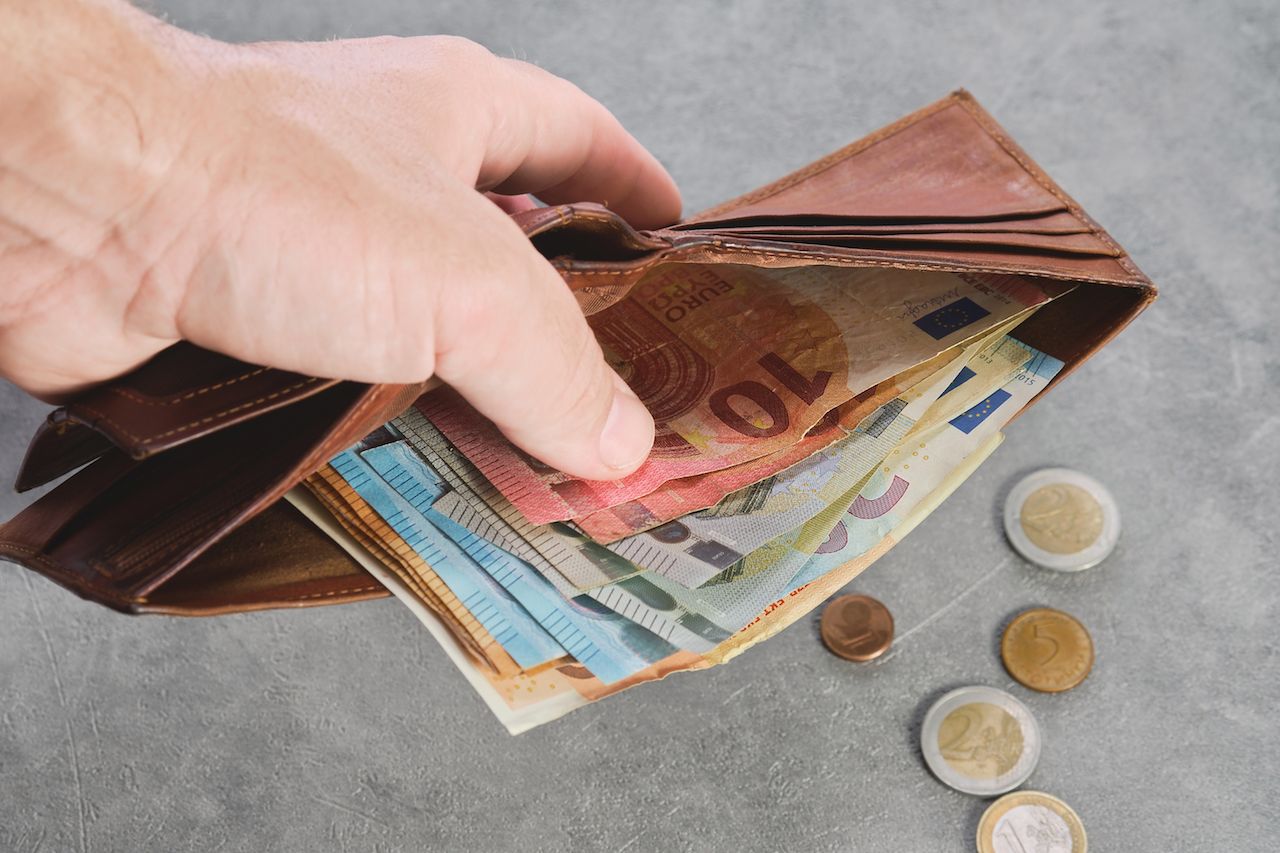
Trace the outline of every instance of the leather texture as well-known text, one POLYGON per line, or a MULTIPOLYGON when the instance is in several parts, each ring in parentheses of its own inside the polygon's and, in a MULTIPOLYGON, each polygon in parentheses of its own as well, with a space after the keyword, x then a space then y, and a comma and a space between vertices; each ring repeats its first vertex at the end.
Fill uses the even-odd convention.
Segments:
MULTIPOLYGON (((370 385, 303 376, 251 365, 180 343, 125 377, 88 392, 50 415, 33 440, 15 486, 26 490, 80 469, 0 528, 0 555, 48 576, 77 594, 122 611, 198 615, 359 600, 387 594, 377 582, 281 499, 285 492, 365 434, 405 410, 428 385, 370 385)), ((784 178, 662 230, 638 231, 603 206, 584 204, 542 208, 515 215, 534 245, 555 265, 589 314, 615 303, 645 272, 661 264, 729 263, 771 267, 811 265, 1015 273, 1081 284, 1040 311, 1019 330, 1026 341, 1067 363, 1050 388, 1117 333, 1155 298, 1155 288, 1114 241, 1021 150, 969 94, 959 91, 784 178)))

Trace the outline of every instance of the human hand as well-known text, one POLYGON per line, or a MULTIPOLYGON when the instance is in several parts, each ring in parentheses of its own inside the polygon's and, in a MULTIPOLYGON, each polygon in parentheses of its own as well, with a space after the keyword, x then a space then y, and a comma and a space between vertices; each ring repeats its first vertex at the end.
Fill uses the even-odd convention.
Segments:
POLYGON ((180 338, 252 362, 315 375, 371 382, 418 382, 434 374, 454 386, 521 448, 563 471, 592 479, 614 479, 638 467, 652 445, 653 423, 643 406, 609 367, 565 283, 500 208, 480 192, 535 193, 547 202, 602 201, 641 228, 664 224, 679 216, 680 198, 668 174, 600 105, 573 86, 531 65, 498 58, 464 39, 437 37, 230 46, 184 33, 113 2, 62 0, 28 4, 0 2, 0 51, 6 55, 0 105, 25 119, 0 126, 0 374, 33 393, 51 400, 128 371, 180 338))

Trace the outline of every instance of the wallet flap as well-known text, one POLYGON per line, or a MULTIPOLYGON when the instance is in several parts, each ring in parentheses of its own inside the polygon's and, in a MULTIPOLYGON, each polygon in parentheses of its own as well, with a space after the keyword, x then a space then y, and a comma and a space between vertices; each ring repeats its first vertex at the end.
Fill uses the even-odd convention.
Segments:
POLYGON ((963 89, 770 184, 691 217, 681 227, 698 226, 708 223, 793 216, 817 219, 824 217, 857 220, 966 221, 1031 217, 1069 209, 1070 202, 1043 181, 1005 143, 1005 133, 992 133, 994 122, 963 89))
POLYGON ((181 342, 169 347, 124 377, 90 390, 51 413, 34 438, 18 475, 16 488, 20 491, 39 486, 98 457, 110 445, 118 448, 134 459, 144 458, 334 387, 338 382, 252 365, 181 342))
POLYGON ((707 237, 729 248, 749 242, 814 247, 872 263, 945 269, 1016 273, 1147 287, 1151 284, 1116 243, 1024 153, 966 91, 958 92, 775 182, 690 218, 668 232, 691 241, 707 237), (924 227, 946 239, 907 234, 909 226, 924 227))
POLYGON ((336 454, 408 406, 424 386, 365 385, 347 382, 274 410, 139 460, 114 449, 45 495, 0 528, 0 555, 34 566, 81 595, 121 610, 138 611, 155 590, 233 530, 279 500, 288 489, 336 454))

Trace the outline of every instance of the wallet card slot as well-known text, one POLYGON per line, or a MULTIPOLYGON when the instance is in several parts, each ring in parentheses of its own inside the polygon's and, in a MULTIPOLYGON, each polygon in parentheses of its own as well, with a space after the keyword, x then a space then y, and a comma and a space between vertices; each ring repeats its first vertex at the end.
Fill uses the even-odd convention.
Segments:
POLYGON ((180 572, 151 592, 137 608, 146 612, 194 616, 270 608, 339 603, 388 596, 388 591, 333 541, 286 501, 282 499, 239 527, 199 556, 180 572))
POLYGON ((1115 248, 1104 243, 1091 233, 1059 234, 1026 234, 1015 232, 935 232, 927 233, 840 235, 810 233, 800 237, 762 233, 753 234, 752 238, 764 241, 855 248, 924 248, 979 247, 985 250, 998 251, 1061 253, 1115 257, 1119 254, 1115 248))
POLYGON ((618 214, 601 205, 593 203, 578 203, 526 211, 514 217, 534 246, 547 258, 569 256, 596 261, 628 261, 668 247, 669 243, 646 232, 637 231, 618 214))
POLYGON ((917 222, 895 221, 842 221, 804 222, 785 217, 766 223, 716 225, 716 233, 750 236, 773 234, 791 237, 803 237, 809 234, 832 235, 895 234, 918 234, 959 232, 988 233, 1064 234, 1087 233, 1092 229, 1069 212, 1059 211, 1038 216, 960 221, 933 221, 917 222))
POLYGON ((901 228, 956 225, 958 226, 1024 222, 1069 217, 1074 220, 1066 206, 1058 201, 1016 210, 987 211, 978 209, 970 213, 955 211, 947 213, 913 212, 905 210, 895 213, 861 213, 852 209, 846 213, 774 213, 691 220, 674 225, 671 230, 684 231, 708 231, 737 230, 749 228, 816 228, 820 229, 867 228, 901 228))

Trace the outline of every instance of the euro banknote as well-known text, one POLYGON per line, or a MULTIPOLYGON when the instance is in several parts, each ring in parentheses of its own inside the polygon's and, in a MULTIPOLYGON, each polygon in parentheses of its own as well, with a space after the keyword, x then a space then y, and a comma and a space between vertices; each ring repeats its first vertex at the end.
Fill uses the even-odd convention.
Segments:
MULTIPOLYGON (((622 579, 587 591, 589 597, 680 649, 699 652, 706 651, 729 636, 730 631, 686 603, 678 586, 660 576, 633 567, 622 579)), ((366 462, 415 509, 439 517, 442 513, 441 479, 436 472, 442 463, 438 454, 423 459, 406 440, 386 444, 360 453, 366 462)), ((541 556, 510 530, 501 529, 501 518, 492 523, 484 518, 482 504, 475 509, 448 516, 450 524, 441 523, 439 529, 461 541, 463 529, 518 557, 517 550, 523 547, 537 557, 541 556)), ((566 528, 555 534, 567 540, 566 549, 603 550, 602 546, 566 528)), ((552 584, 568 599, 580 592, 559 579, 552 584)), ((430 424, 414 426, 411 419, 399 423, 421 437, 430 424)), ((616 561, 622 559, 605 551, 604 558, 616 561)), ((466 507, 466 503, 454 503, 453 508, 466 507)))
POLYGON ((380 477, 356 452, 348 450, 331 461, 331 466, 361 498, 381 516, 407 545, 422 558, 521 668, 531 669, 566 655, 566 648, 539 624, 510 592, 475 564, 474 560, 449 538, 441 535, 431 522, 380 477))
MULTIPOLYGON (((690 583, 674 585, 651 570, 640 571, 635 577, 591 590, 592 597, 619 612, 633 618, 682 649, 703 652, 710 642, 736 630, 759 603, 768 599, 799 567, 780 566, 758 582, 748 579, 771 564, 767 556, 780 547, 777 543, 751 558, 738 560, 711 588, 700 590, 683 589, 690 583)), ((981 338, 963 352, 963 360, 957 359, 897 402, 894 413, 909 412, 896 436, 900 440, 911 425, 933 423, 952 416, 958 399, 963 407, 977 401, 973 394, 984 395, 995 390, 1032 355, 1032 351, 1003 334, 1003 327, 997 329, 998 338, 981 338)), ((778 519, 761 519, 774 536, 792 530, 820 511, 849 487, 892 449, 892 443, 870 457, 855 450, 847 453, 856 466, 850 468, 842 488, 827 496, 798 518, 785 512, 776 513, 778 519), (769 520, 777 521, 775 528, 768 528, 769 520)), ((426 447, 439 450, 448 444, 418 413, 410 413, 396 423, 408 431, 426 439, 426 447)), ((395 483, 405 482, 410 490, 421 489, 402 469, 383 466, 378 469, 395 483)), ((479 535, 495 536, 492 528, 482 528, 473 523, 469 527, 479 535)), ((366 454, 404 454, 389 445, 366 454)), ((580 535, 578 546, 599 548, 580 535)), ((467 512, 473 519, 480 518, 480 506, 467 512)), ((406 460, 408 469, 424 461, 406 460)), ((432 455, 430 460, 441 465, 442 456, 432 455)), ((567 538, 574 535, 568 530, 559 534, 567 538)))
POLYGON ((547 469, 517 451, 447 389, 426 394, 406 413, 334 459, 288 497, 419 617, 488 706, 511 731, 523 730, 636 684, 723 662, 791 623, 902 539, 1000 443, 1002 426, 1054 378, 1062 364, 1016 340, 1016 324, 1069 287, 1011 277, 812 267, 771 270, 723 265, 674 264, 654 269, 627 296, 589 320, 608 358, 654 413, 659 431, 654 453, 636 475, 618 484, 589 483, 547 469))
MULTIPOLYGON (((420 621, 466 681, 510 734, 518 734, 556 719, 580 707, 638 684, 659 679, 671 673, 711 666, 703 656, 679 651, 622 680, 607 686, 577 662, 569 659, 535 670, 501 674, 479 664, 460 643, 439 612, 425 605, 415 590, 398 574, 392 571, 338 520, 338 514, 315 497, 308 487, 298 486, 286 495, 287 500, 393 594, 420 621)), ((388 541, 394 548, 396 535, 392 532, 388 541)))
POLYGON ((573 519, 573 523, 598 542, 606 544, 658 527, 670 521, 716 505, 728 495, 762 481, 799 463, 852 432, 868 416, 948 363, 951 354, 945 353, 878 384, 831 411, 796 444, 753 460, 704 474, 670 480, 647 495, 573 519))
POLYGON ((895 447, 967 364, 969 353, 963 350, 950 361, 867 416, 846 437, 773 476, 726 496, 713 508, 690 514, 660 527, 610 544, 608 549, 642 567, 659 573, 687 587, 700 586, 772 539, 802 524, 863 478, 895 447))
MULTIPOLYGON (((432 508, 431 496, 443 494, 445 485, 427 470, 420 479, 416 506, 389 487, 375 485, 367 476, 375 471, 350 450, 334 460, 332 465, 369 502, 376 500, 390 512, 387 522, 416 550, 427 549, 433 556, 427 560, 438 569, 447 563, 454 574, 467 575, 477 585, 484 576, 493 579, 557 643, 605 684, 621 680, 676 651, 675 647, 638 624, 587 597, 564 597, 548 580, 522 560, 463 527, 432 508)), ((389 451, 390 444, 363 452, 375 458, 389 451)), ((375 483, 386 484, 379 476, 375 483)))
POLYGON ((414 614, 502 726, 514 736, 555 720, 572 711, 626 689, 676 673, 697 670, 724 663, 801 618, 901 540, 964 481, 999 443, 999 434, 977 450, 910 514, 901 525, 869 552, 838 567, 821 578, 771 602, 750 623, 703 655, 680 651, 623 680, 607 686, 571 659, 535 671, 501 674, 479 665, 459 644, 456 635, 444 624, 440 613, 424 605, 419 596, 346 529, 301 486, 289 492, 287 499, 385 586, 414 614))
MULTIPOLYGON (((858 485, 804 525, 747 556, 734 582, 722 584, 722 597, 740 608, 750 609, 758 599, 742 604, 743 592, 755 588, 743 580, 757 578, 754 586, 762 586, 777 595, 820 577, 822 573, 874 546, 955 468, 977 447, 994 435, 1059 372, 1062 363, 1007 337, 1001 347, 1024 354, 1025 367, 997 387, 983 386, 979 401, 947 420, 940 419, 952 415, 946 400, 950 393, 967 396, 965 386, 978 380, 979 374, 963 379, 938 401, 936 417, 922 419, 919 429, 912 432, 863 483, 858 485), (814 556, 828 552, 836 556, 810 563, 814 556)), ((762 589, 756 596, 768 596, 762 589)))
POLYGON ((415 404, 532 524, 577 518, 649 494, 666 482, 731 467, 794 445, 830 411, 864 391, 1053 298, 1055 286, 1013 276, 978 276, 885 269, 844 269, 837 276, 821 266, 771 270, 729 265, 661 267, 640 281, 627 297, 591 318, 592 328, 610 360, 654 415, 658 433, 652 454, 636 473, 612 483, 586 481, 549 469, 516 449, 448 387, 426 394, 415 404), (691 287, 706 299, 688 308, 673 295, 691 287))
MULTIPOLYGON (((866 551, 911 510, 908 495, 914 487, 917 494, 932 488, 971 451, 973 446, 995 434, 1061 371, 1064 362, 1010 338, 1002 352, 992 354, 991 364, 1006 359, 1019 360, 1020 366, 1000 388, 959 412, 943 411, 946 422, 928 426, 888 458, 875 476, 834 520, 829 516, 808 538, 809 542, 822 539, 793 580, 793 586, 803 586, 866 551), (1014 354, 1019 348, 1028 351, 1025 359, 1014 354)), ((965 383, 976 380, 977 374, 962 377, 961 384, 951 391, 956 395, 965 383)))
POLYGON ((291 491, 286 498, 381 583, 417 618, 497 720, 511 735, 519 734, 555 720, 579 708, 629 688, 677 673, 704 669, 730 659, 800 618, 901 539, 975 470, 982 457, 973 456, 968 468, 955 471, 944 486, 875 549, 874 556, 868 555, 773 603, 747 626, 706 653, 677 652, 623 680, 606 685, 570 658, 535 670, 501 674, 478 664, 463 648, 438 611, 424 605, 417 593, 335 520, 335 516, 301 486, 291 491))
MULTIPOLYGON (((912 511, 915 506, 978 446, 999 431, 1001 427, 1056 375, 1062 363, 1006 336, 994 347, 1006 351, 996 362, 1012 361, 1023 366, 1012 375, 979 371, 952 383, 945 394, 921 418, 919 424, 883 461, 880 467, 801 526, 771 540, 719 575, 717 581, 690 591, 692 604, 739 629, 792 587, 812 556, 823 548, 832 548, 842 533, 854 541, 854 547, 871 547, 912 511), (947 397, 954 394, 970 400, 976 387, 982 397, 972 407, 953 416, 947 397)), ((851 558, 847 548, 840 555, 851 558)))

